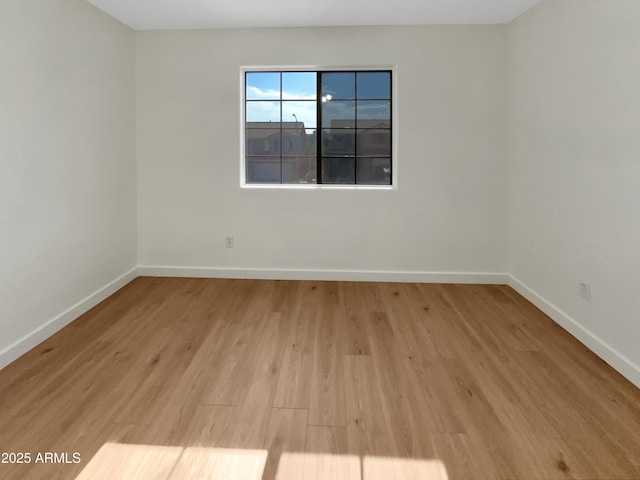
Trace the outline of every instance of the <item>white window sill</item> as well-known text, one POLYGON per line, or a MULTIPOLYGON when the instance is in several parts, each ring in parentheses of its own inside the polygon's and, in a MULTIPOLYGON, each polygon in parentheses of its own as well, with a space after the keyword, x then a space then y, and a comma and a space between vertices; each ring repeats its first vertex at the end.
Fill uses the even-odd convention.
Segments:
POLYGON ((292 190, 290 189, 299 190, 395 190, 398 188, 394 185, 344 185, 322 184, 242 184, 241 189, 254 189, 259 190, 272 189, 276 190, 283 189, 292 190))

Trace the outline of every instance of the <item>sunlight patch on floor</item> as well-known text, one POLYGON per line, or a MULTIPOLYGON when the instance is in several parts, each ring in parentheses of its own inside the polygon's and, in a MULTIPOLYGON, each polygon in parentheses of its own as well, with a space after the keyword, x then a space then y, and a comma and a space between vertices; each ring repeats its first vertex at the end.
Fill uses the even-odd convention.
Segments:
POLYGON ((134 479, 167 479, 184 451, 182 447, 175 447, 106 443, 100 449, 75 480, 112 480, 129 478, 134 479))
MULTIPOLYGON (((224 448, 179 447, 105 443, 75 480, 274 480, 262 478, 268 455, 268 450, 259 450, 224 448)), ((348 455, 308 452, 283 452, 279 459, 275 480, 448 480, 446 468, 442 461, 435 459, 413 459, 389 457, 348 455)))
POLYGON ((226 449, 187 447, 184 451, 171 475, 168 480, 186 480, 207 479, 216 480, 220 479, 237 480, 246 480, 261 479, 268 454, 267 450, 226 449))
POLYGON ((390 457, 347 455, 324 453, 293 453, 285 452, 281 456, 275 480, 323 480, 327 479, 346 480, 449 480, 444 463, 436 459, 413 459, 390 457))

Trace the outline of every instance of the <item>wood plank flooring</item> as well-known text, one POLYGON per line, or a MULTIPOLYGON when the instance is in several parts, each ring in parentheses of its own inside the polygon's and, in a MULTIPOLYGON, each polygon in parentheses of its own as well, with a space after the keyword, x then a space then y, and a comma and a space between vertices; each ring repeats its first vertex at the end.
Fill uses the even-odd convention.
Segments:
POLYGON ((0 479, 12 479, 192 479, 507 480, 605 480, 640 479, 640 391, 508 286, 153 278, 139 278, 0 372, 0 452, 30 452, 31 464, 0 464, 0 479), (81 454, 79 464, 34 463, 36 454, 47 452, 81 454))

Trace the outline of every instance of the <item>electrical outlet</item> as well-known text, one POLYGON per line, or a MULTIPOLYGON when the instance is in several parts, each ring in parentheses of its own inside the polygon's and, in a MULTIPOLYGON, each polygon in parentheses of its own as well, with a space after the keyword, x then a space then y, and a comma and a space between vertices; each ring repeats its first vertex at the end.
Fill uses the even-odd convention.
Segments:
POLYGON ((591 300, 591 286, 589 283, 583 282, 579 282, 578 285, 578 292, 580 296, 581 297, 586 300, 589 301, 591 300))
POLYGON ((234 244, 234 240, 233 236, 225 236, 225 247, 228 248, 233 248, 234 244))

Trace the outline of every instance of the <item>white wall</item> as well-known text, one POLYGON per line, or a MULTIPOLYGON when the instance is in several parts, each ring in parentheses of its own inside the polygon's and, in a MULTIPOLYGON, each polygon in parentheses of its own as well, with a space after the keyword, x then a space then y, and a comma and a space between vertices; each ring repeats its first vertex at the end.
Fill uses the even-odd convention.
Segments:
POLYGON ((509 28, 509 67, 510 89, 509 129, 509 272, 557 310, 556 317, 593 349, 640 386, 640 206, 640 3, 636 0, 546 0, 517 20, 509 28), (577 283, 581 280, 592 284, 592 301, 588 302, 579 297, 577 283))
POLYGON ((135 33, 83 0, 3 0, 0 6, 0 367, 43 339, 83 310, 76 309, 65 317, 65 311, 136 266, 136 200, 134 67, 135 33), (43 330, 28 339, 24 338, 43 326, 43 330))
POLYGON ((393 27, 137 32, 137 129, 139 209, 139 263, 143 265, 291 269, 504 272, 506 265, 506 143, 504 139, 506 112, 506 28, 502 26, 463 27, 393 27), (240 67, 244 65, 397 65, 398 185, 397 191, 258 190, 240 189, 240 67), (235 248, 224 248, 224 235, 235 235, 235 248))

